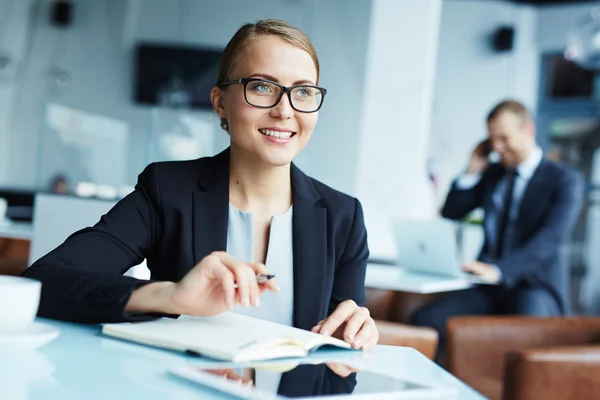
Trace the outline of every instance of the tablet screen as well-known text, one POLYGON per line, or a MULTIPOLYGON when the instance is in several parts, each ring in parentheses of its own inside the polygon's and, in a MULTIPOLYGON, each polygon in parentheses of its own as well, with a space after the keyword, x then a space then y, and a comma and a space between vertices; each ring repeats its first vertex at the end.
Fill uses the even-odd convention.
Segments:
POLYGON ((185 367, 174 370, 175 374, 247 399, 260 398, 295 398, 322 397, 333 398, 352 395, 382 395, 378 398, 386 398, 386 394, 440 394, 439 388, 422 384, 415 381, 399 378, 387 373, 377 372, 369 370, 360 370, 350 364, 339 362, 329 362, 320 364, 302 364, 298 365, 282 364, 260 364, 242 368, 238 368, 233 365, 216 368, 185 367))

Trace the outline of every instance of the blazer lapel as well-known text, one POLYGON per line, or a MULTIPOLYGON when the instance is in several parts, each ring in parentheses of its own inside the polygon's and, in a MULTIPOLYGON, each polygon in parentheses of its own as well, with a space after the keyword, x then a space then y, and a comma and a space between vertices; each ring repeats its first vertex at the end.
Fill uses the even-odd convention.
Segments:
POLYGON ((203 258, 214 251, 226 251, 228 220, 229 190, 229 151, 228 149, 214 157, 207 159, 207 165, 203 168, 198 183, 200 190, 193 193, 193 242, 194 264, 196 264, 203 258))
POLYGON ((327 214, 326 209, 316 204, 320 197, 311 180, 292 164, 291 176, 293 196, 293 229, 294 313, 293 320, 296 327, 309 330, 323 317, 327 307, 324 303, 327 250, 327 214))

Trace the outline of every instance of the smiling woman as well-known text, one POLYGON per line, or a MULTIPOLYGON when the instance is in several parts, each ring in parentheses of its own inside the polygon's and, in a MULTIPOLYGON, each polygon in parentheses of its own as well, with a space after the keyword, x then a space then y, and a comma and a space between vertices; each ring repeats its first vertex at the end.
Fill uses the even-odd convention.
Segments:
POLYGON ((120 202, 93 227, 75 233, 63 244, 35 263, 24 275, 43 281, 40 316, 90 323, 141 320, 176 314, 212 316, 228 310, 337 337, 360 349, 371 349, 379 338, 374 322, 364 307, 364 279, 368 255, 367 238, 361 206, 357 199, 336 191, 302 173, 291 161, 309 142, 327 91, 319 85, 319 62, 311 41, 298 29, 282 21, 265 20, 243 26, 233 37, 223 53, 218 80, 210 93, 212 103, 230 137, 231 147, 217 156, 188 161, 153 163, 141 173, 135 191, 120 202), (142 281, 121 275, 145 258, 152 275, 152 281, 142 281), (257 281, 256 275, 268 273, 277 277, 263 283, 257 281))

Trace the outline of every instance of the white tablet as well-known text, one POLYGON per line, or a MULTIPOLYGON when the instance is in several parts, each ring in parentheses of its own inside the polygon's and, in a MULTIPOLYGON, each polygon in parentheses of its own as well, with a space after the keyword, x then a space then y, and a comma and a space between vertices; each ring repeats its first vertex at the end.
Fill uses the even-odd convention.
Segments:
POLYGON ((340 400, 352 395, 352 399, 373 399, 375 395, 377 400, 394 399, 430 399, 449 398, 457 394, 453 387, 441 387, 431 383, 430 385, 395 376, 392 371, 387 372, 368 370, 346 361, 328 362, 314 364, 314 360, 292 363, 255 363, 243 366, 229 363, 225 363, 197 366, 182 366, 169 370, 174 375, 243 399, 268 399, 279 400, 295 398, 328 399, 340 400))

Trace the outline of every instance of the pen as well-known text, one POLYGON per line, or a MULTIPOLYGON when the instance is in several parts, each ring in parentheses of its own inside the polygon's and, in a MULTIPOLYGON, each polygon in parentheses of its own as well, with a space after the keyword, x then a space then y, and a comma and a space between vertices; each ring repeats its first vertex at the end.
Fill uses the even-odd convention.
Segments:
POLYGON ((273 274, 258 274, 256 275, 257 283, 261 284, 267 282, 271 279, 275 277, 275 275, 273 274))
MULTIPOLYGON (((266 283, 271 279, 275 277, 275 275, 273 274, 256 274, 256 280, 258 284, 262 284, 266 283)), ((237 288, 237 283, 238 282, 234 283, 234 288, 237 288)))

